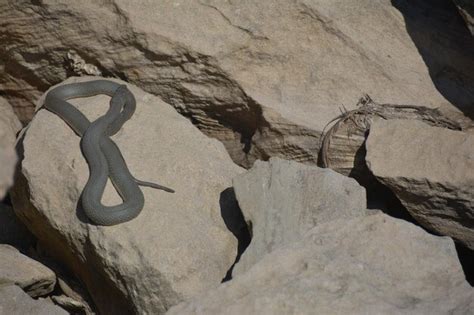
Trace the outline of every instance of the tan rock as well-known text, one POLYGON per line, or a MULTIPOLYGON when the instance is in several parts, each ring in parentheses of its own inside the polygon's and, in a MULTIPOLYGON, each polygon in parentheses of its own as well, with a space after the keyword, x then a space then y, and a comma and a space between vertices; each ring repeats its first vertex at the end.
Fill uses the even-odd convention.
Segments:
POLYGON ((372 126, 366 143, 367 153, 367 164, 378 180, 391 189, 414 218, 425 227, 440 234, 449 236, 461 242, 469 248, 474 249, 474 171, 474 134, 466 133, 429 126, 421 122, 409 120, 378 120, 372 126))
POLYGON ((233 274, 241 274, 249 269, 264 256, 268 253, 284 245, 301 239, 304 234, 318 224, 337 219, 358 217, 367 215, 366 193, 364 188, 354 180, 328 169, 324 169, 278 158, 271 158, 269 162, 257 161, 249 172, 236 177, 233 181, 236 197, 246 221, 252 225, 252 241, 236 265, 233 274))
POLYGON ((307 233, 302 239, 275 250, 265 256, 245 273, 203 295, 173 307, 167 314, 352 314, 471 314, 474 306, 474 290, 466 281, 456 254, 454 243, 450 238, 433 236, 413 224, 379 213, 363 217, 330 221, 318 225, 307 233))
POLYGON ((235 2, 214 0, 188 1, 137 1, 116 0, 95 4, 57 0, 46 0, 34 3, 7 1, 0 5, 0 17, 9 27, 0 30, 0 34, 7 44, 0 46, 0 66, 8 75, 0 79, 0 88, 11 91, 10 99, 23 120, 30 120, 33 112, 32 103, 52 84, 64 80, 68 75, 90 73, 119 77, 163 98, 196 124, 205 133, 222 141, 234 160, 242 165, 251 166, 256 158, 263 159, 273 156, 316 164, 321 132, 326 123, 340 113, 341 105, 351 110, 362 93, 367 93, 379 102, 398 104, 417 104, 432 107, 456 107, 466 111, 471 105, 474 86, 474 45, 469 45, 472 37, 458 30, 465 28, 454 5, 448 10, 438 1, 420 1, 415 5, 403 5, 407 1, 373 0, 301 0, 294 2, 272 0, 235 2))
POLYGON ((28 294, 33 297, 43 296, 53 291, 56 281, 56 277, 54 272, 42 264, 22 254, 16 249, 9 245, 0 244, 0 284, 14 284, 19 286, 28 294))
POLYGON ((61 308, 46 300, 34 300, 24 292, 18 286, 12 285, 0 285, 0 314, 17 315, 31 314, 40 315, 67 315, 70 314, 61 308))
POLYGON ((21 124, 13 111, 12 107, 5 99, 0 96, 0 161, 2 164, 0 168, 0 201, 3 199, 8 189, 13 183, 13 176, 17 158, 14 145, 16 134, 21 128, 21 124))
MULTIPOLYGON (((12 194, 15 211, 53 256, 70 268, 85 285, 100 312, 106 314, 126 313, 149 314, 161 314, 171 306, 219 284, 235 259, 237 241, 227 229, 221 216, 219 194, 231 185, 231 178, 243 171, 231 161, 221 142, 207 137, 166 103, 132 85, 127 85, 137 99, 137 109, 134 115, 113 138, 121 150, 132 174, 139 179, 158 182, 176 190, 175 194, 144 187, 145 207, 137 218, 129 222, 111 227, 96 226, 88 223, 80 206, 79 197, 88 177, 88 167, 80 151, 79 138, 60 118, 46 110, 39 110, 28 129, 23 142, 24 156, 21 166, 21 177, 12 194)), ((90 118, 94 119, 105 112, 110 98, 102 95, 91 98, 70 101, 90 118)), ((106 205, 121 202, 112 185, 107 185, 103 200, 106 205)), ((97 78, 71 79, 65 82, 98 79, 97 78)))

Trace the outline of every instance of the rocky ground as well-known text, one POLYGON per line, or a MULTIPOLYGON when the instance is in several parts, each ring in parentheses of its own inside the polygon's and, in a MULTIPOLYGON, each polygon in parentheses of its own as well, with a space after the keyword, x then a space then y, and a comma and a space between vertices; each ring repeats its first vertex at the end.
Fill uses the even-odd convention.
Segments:
MULTIPOLYGON (((63 0, 20 1, 0 0, 0 225, 0 314, 474 314, 474 50, 473 7, 468 0, 409 0, 179 1, 138 1, 110 0, 87 4, 63 0), (136 113, 112 139, 120 148, 133 175, 141 180, 155 181, 175 189, 175 194, 144 187, 145 207, 135 220, 114 226, 98 226, 87 220, 79 199, 90 172, 80 149, 80 138, 57 116, 42 107, 47 91, 58 84, 88 81, 104 77, 126 85, 138 100, 136 113)), ((69 101, 93 121, 105 113, 110 98, 103 95, 69 101)), ((108 206, 122 201, 110 182, 101 201, 108 206)))

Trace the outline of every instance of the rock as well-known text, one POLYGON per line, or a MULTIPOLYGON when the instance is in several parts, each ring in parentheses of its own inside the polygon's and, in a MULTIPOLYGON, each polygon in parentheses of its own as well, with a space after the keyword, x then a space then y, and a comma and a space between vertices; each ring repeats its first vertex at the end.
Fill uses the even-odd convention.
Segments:
POLYGON ((15 115, 10 104, 5 99, 0 96, 0 159, 2 166, 0 169, 0 201, 3 199, 8 189, 13 183, 13 176, 17 158, 15 151, 14 144, 17 132, 21 129, 21 125, 18 119, 15 115))
POLYGON ((11 245, 15 247, 26 249, 34 244, 34 239, 33 235, 29 232, 25 225, 17 218, 13 210, 9 205, 0 202, 0 244, 7 244, 11 245))
MULTIPOLYGON (((233 163, 221 143, 207 137, 166 103, 132 85, 127 85, 137 100, 137 109, 134 115, 112 139, 117 143, 133 175, 139 179, 158 182, 176 190, 175 194, 144 187, 145 203, 144 209, 136 219, 126 223, 108 227, 92 225, 88 222, 80 205, 79 197, 89 175, 87 164, 80 151, 79 138, 60 118, 46 110, 39 110, 30 124, 22 143, 24 150, 20 176, 11 194, 15 212, 41 242, 50 255, 69 268, 86 286, 100 314, 162 314, 171 306, 219 284, 234 261, 237 250, 237 241, 227 229, 221 216, 219 194, 231 185, 231 178, 244 171, 233 163)), ((102 95, 91 98, 70 100, 91 120, 105 113, 110 98, 102 95)), ((104 204, 113 204, 121 202, 112 185, 108 184, 103 197, 104 204)), ((65 83, 96 79, 95 77, 69 79, 65 83)))
POLYGON ((57 306, 45 300, 34 300, 17 286, 13 285, 0 286, 0 314, 17 315, 31 314, 40 315, 68 315, 69 313, 57 306))
POLYGON ((7 74, 0 79, 0 88, 9 91, 9 99, 24 122, 33 116, 33 102, 52 84, 60 82, 72 74, 100 74, 122 78, 162 98, 191 120, 206 134, 223 142, 234 161, 249 168, 257 158, 265 160, 273 156, 315 164, 318 157, 320 135, 326 123, 339 114, 342 104, 348 109, 354 108, 356 100, 365 92, 382 103, 424 105, 431 108, 444 107, 467 112, 471 106, 474 87, 474 43, 454 5, 447 7, 444 1, 421 0, 416 2, 404 0, 347 0, 343 1, 305 0, 290 2, 272 0, 231 2, 210 0, 180 2, 168 1, 139 1, 115 0, 93 5, 63 0, 46 0, 30 2, 8 2, 0 5, 0 18, 8 27, 0 27, 0 68, 7 74))
POLYGON ((89 311, 88 306, 78 301, 64 295, 60 295, 62 296, 52 296, 52 300, 63 308, 74 314, 88 314, 86 315, 93 314, 93 313, 89 311))
POLYGON ((469 0, 453 0, 454 2, 457 6, 460 13, 464 19, 468 28, 473 35, 474 35, 474 4, 469 0))
POLYGON ((53 291, 56 281, 55 273, 45 266, 38 262, 20 253, 18 250, 11 246, 3 244, 0 244, 0 285, 7 284, 14 284, 19 286, 28 294, 33 297, 43 296, 53 291))
POLYGON ((250 222, 253 236, 250 244, 235 267, 234 274, 240 274, 246 271, 265 255, 277 248, 300 239, 309 230, 319 224, 332 220, 344 218, 350 218, 367 215, 366 193, 364 188, 353 179, 341 175, 329 169, 324 169, 278 158, 271 158, 269 162, 257 161, 250 171, 235 178, 233 184, 237 200, 242 210, 246 222, 250 222))
POLYGON ((367 164, 372 172, 383 184, 391 189, 414 218, 423 226, 437 233, 452 237, 474 250, 474 171, 474 134, 466 133, 429 126, 421 122, 409 120, 393 120, 387 121, 381 120, 375 122, 372 126, 366 143, 367 153, 367 164))
POLYGON ((413 224, 379 213, 362 217, 329 221, 316 226, 301 239, 267 254, 245 273, 240 275, 203 295, 182 303, 172 308, 167 314, 355 314, 471 314, 474 306, 474 290, 466 281, 456 254, 454 243, 450 238, 433 236, 413 224))

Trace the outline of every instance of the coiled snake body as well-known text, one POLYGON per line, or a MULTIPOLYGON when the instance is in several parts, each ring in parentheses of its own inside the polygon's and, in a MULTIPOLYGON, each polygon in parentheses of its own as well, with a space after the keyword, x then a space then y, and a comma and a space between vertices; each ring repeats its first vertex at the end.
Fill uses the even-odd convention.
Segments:
POLYGON ((138 180, 133 177, 126 164, 118 147, 109 137, 117 133, 125 122, 133 115, 136 107, 135 98, 125 85, 121 85, 112 81, 104 80, 96 80, 85 82, 68 84, 59 86, 48 92, 45 100, 44 107, 57 115, 63 120, 81 137, 81 146, 83 154, 89 166, 89 178, 83 190, 81 197, 82 206, 87 216, 95 223, 101 225, 114 225, 128 221, 138 216, 144 205, 144 196, 139 185, 152 187, 174 193, 172 189, 153 183, 138 180), (66 101, 69 99, 94 96, 100 94, 111 95, 110 106, 106 114, 91 122, 76 108, 66 101), (108 177, 123 200, 122 204, 111 206, 102 206, 101 199, 104 192, 108 177))

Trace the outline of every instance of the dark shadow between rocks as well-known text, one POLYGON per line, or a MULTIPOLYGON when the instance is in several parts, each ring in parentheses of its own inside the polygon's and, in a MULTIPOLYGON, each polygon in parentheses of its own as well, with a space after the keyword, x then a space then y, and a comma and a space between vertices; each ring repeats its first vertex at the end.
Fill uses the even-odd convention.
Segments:
POLYGON ((456 243, 456 248, 458 256, 464 272, 466 279, 470 285, 474 287, 474 251, 458 243, 456 243))
POLYGON ((448 101, 459 109, 469 118, 474 119, 474 40, 458 10, 452 0, 420 0, 416 1, 406 0, 392 0, 392 5, 400 11, 404 18, 407 31, 416 46, 428 69, 431 78, 436 88, 444 97, 448 101))
POLYGON ((237 201, 233 187, 230 187, 221 192, 219 202, 221 210, 221 215, 227 228, 229 229, 238 240, 238 248, 236 258, 234 262, 223 279, 222 282, 228 281, 232 279, 232 272, 234 267, 239 260, 241 256, 250 243, 251 241, 251 228, 247 224, 237 201))

